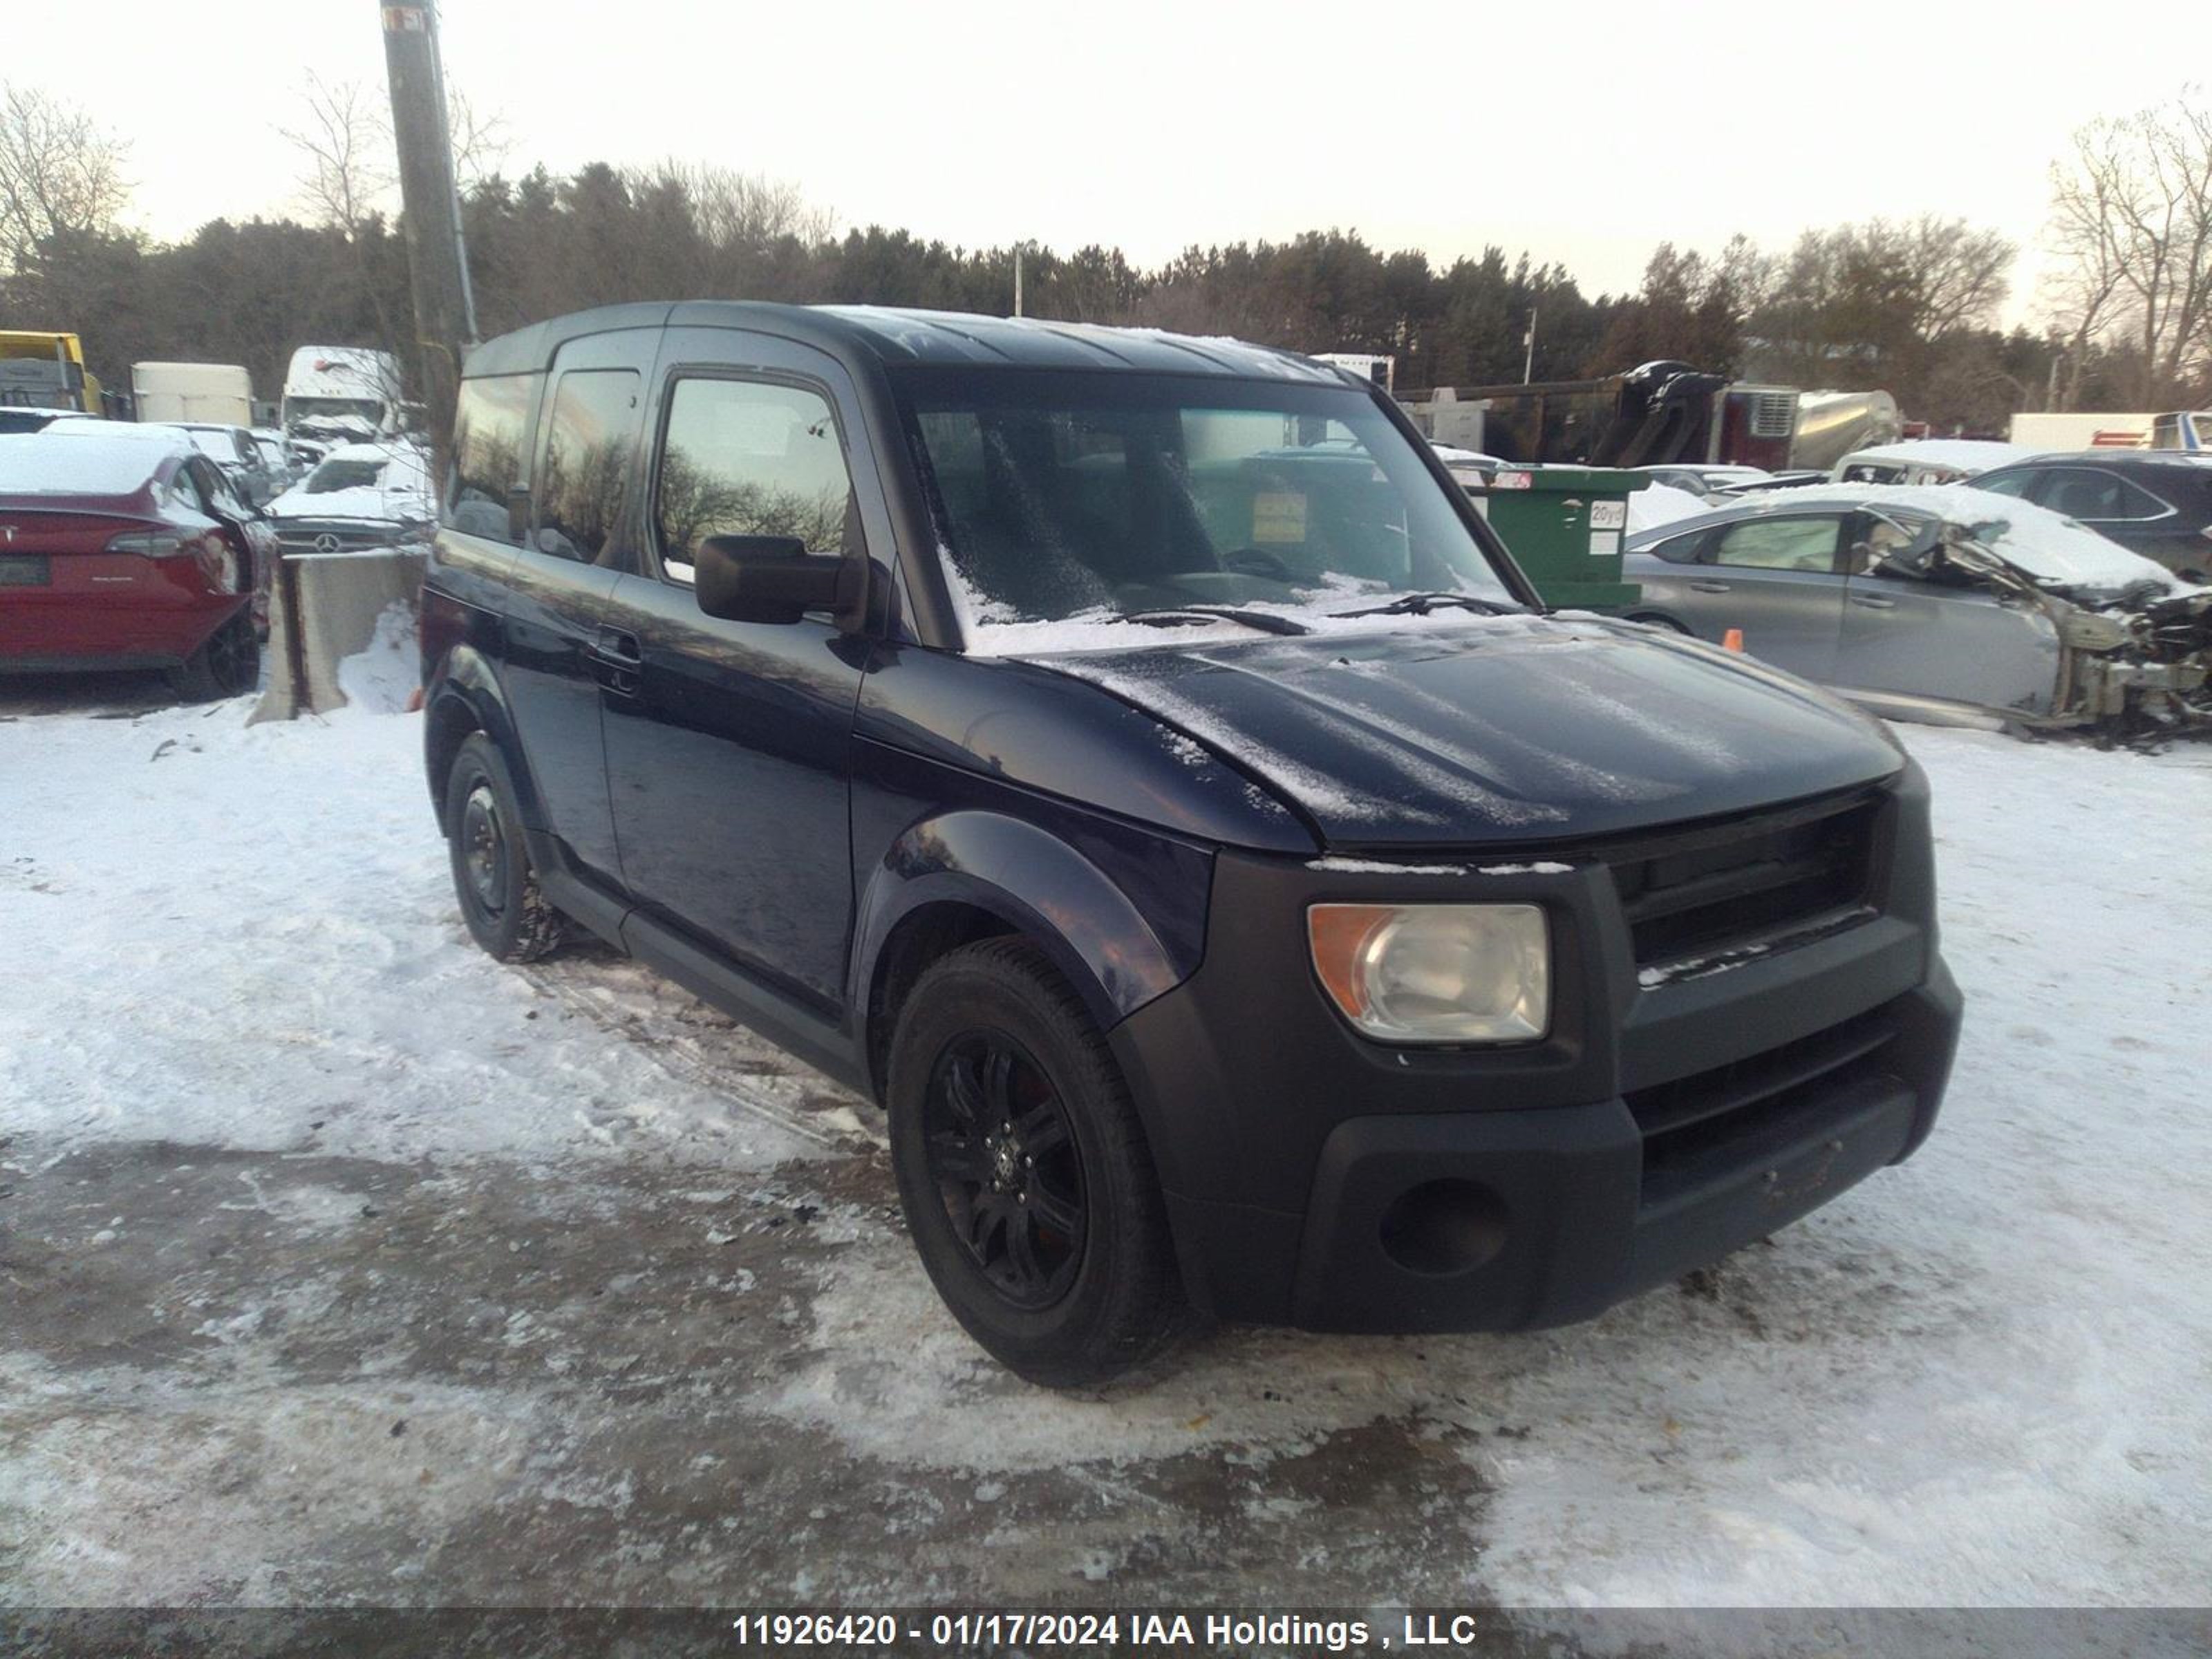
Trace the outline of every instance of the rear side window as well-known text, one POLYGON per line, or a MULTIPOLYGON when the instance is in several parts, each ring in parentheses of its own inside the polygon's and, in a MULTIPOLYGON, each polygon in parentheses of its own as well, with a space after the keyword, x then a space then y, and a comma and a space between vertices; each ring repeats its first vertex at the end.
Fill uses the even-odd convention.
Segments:
POLYGON ((2038 493, 2038 499, 2051 510, 2078 520, 2118 521, 2160 517, 2167 510, 2165 503, 2112 472, 2099 468, 2064 467, 2052 470, 2038 493))
POLYGON ((509 492, 523 481, 521 461, 531 401, 539 376, 526 374, 476 379, 463 382, 457 407, 453 443, 453 475, 448 492, 445 522, 458 532, 490 540, 514 543, 508 508, 509 492))
POLYGON ((546 427, 545 453, 534 489, 538 516, 536 547, 544 553, 592 563, 605 562, 618 525, 641 422, 641 379, 634 370, 571 371, 559 378, 546 427))
POLYGON ((1972 487, 1978 490, 2019 498, 2028 498, 2040 475, 2028 471, 2009 471, 1978 475, 1972 481, 1972 487))
POLYGON ((788 537, 799 538, 811 553, 846 551, 852 490, 840 434, 831 409, 821 394, 801 386, 720 379, 679 380, 675 387, 657 468, 653 507, 659 554, 671 575, 689 580, 701 541, 715 535, 788 537))

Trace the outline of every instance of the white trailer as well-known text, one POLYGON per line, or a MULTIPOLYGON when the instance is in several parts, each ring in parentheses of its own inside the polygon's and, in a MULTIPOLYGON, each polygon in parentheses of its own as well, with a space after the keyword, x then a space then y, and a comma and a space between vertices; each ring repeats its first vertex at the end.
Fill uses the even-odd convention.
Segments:
POLYGON ((134 414, 141 422, 194 422, 246 428, 252 423, 253 401, 250 375, 244 366, 216 363, 149 362, 131 365, 134 414))
POLYGON ((2008 432, 2010 441, 2044 451, 2066 451, 2094 448, 2149 448, 2157 415, 2153 412, 2026 412, 2013 416, 2008 432))

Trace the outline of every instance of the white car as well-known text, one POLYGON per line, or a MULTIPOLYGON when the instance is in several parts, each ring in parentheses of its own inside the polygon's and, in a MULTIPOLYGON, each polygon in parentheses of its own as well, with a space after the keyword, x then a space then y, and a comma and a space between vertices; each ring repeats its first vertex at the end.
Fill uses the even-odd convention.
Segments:
POLYGON ((1924 439, 1863 448, 1842 457, 1830 474, 1834 482, 1886 485, 1941 485, 1961 483, 1985 471, 2024 460, 2039 453, 2034 447, 1992 441, 1924 439))
POLYGON ((361 551, 427 540, 435 525, 436 506, 428 457, 414 444, 398 441, 346 444, 333 447, 305 478, 270 502, 266 509, 286 553, 336 553, 361 551))

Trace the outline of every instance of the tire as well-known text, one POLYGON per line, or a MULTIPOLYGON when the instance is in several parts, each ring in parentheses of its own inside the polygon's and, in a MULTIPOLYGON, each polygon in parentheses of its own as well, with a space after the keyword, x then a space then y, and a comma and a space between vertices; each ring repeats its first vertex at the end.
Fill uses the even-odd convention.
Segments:
POLYGON ((242 609, 220 626, 179 667, 168 672, 169 684, 181 700, 191 702, 210 702, 247 694, 256 688, 259 680, 261 645, 247 609, 242 609))
POLYGON ((1030 1382, 1056 1389, 1095 1387, 1162 1353, 1182 1331, 1187 1314, 1157 1174, 1125 1081, 1085 1006, 1035 943, 1001 937, 961 948, 928 969, 906 1000, 891 1042, 888 1096, 892 1161, 907 1223, 926 1270, 955 1318, 1000 1363, 1030 1382))
POLYGON ((446 782, 443 818, 459 905, 471 935, 487 953, 504 963, 525 963, 540 958, 558 946, 565 933, 564 920, 546 898, 531 866, 517 799, 506 764, 495 744, 480 731, 465 738, 456 755, 446 782))
POLYGON ((1636 623, 1688 636, 1690 630, 1679 623, 1662 616, 1650 614, 1631 614, 1623 618, 1627 621, 1636 623))

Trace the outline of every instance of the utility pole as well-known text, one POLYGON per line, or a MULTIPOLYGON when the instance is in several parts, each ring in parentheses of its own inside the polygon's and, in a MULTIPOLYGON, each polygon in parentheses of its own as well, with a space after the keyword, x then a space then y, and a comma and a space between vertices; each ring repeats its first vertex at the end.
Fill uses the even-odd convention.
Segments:
POLYGON ((1025 244, 1018 242, 1013 249, 1014 271, 1014 286, 1013 316, 1018 319, 1024 313, 1024 257, 1025 244))
POLYGON ((434 0, 379 0, 392 108, 416 341, 425 376, 422 392, 429 416, 435 477, 447 477, 461 353, 476 331, 448 129, 434 0))
POLYGON ((1538 303, 1532 301, 1532 307, 1524 339, 1526 353, 1524 359, 1524 385, 1533 384, 1533 356, 1537 334, 1538 303))

